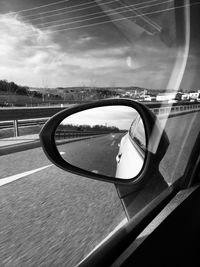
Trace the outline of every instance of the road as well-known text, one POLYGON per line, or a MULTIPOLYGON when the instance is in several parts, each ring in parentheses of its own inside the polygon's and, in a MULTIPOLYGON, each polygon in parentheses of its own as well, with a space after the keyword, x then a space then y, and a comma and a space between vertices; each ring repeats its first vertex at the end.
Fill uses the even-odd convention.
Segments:
POLYGON ((113 185, 95 181, 67 173, 52 165, 46 158, 41 148, 17 153, 1 157, 1 178, 9 177, 18 174, 22 174, 28 171, 37 169, 41 167, 48 166, 47 168, 7 184, 0 187, 0 258, 1 266, 50 266, 72 266, 77 263, 86 255, 118 225, 125 216, 119 199, 113 185))
POLYGON ((73 143, 69 143, 62 145, 58 146, 59 151, 62 152, 62 157, 71 164, 83 169, 108 176, 115 177, 116 169, 116 157, 118 153, 119 149, 118 144, 119 144, 124 133, 112 133, 101 136, 98 136, 90 139, 82 140, 73 143))
MULTIPOLYGON (((74 175, 63 171, 52 165, 45 156, 41 148, 37 148, 0 157, 1 181, 6 183, 0 187, 0 266, 73 266, 77 263, 102 240, 122 221, 125 216, 120 202, 114 187, 112 184, 92 180, 74 175)), ((186 115, 172 118, 167 123, 166 130, 170 140, 170 146, 160 165, 161 172, 167 181, 171 182, 175 179, 177 179, 183 174, 199 129, 200 117, 200 113, 194 113, 186 115), (185 137, 188 132, 187 138, 185 137)))

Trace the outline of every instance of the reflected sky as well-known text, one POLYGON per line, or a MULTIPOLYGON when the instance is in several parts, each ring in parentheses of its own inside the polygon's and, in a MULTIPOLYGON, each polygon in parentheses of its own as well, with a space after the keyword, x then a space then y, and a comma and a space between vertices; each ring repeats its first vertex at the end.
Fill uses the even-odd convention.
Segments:
POLYGON ((106 107, 100 107, 87 110, 79 112, 70 116, 63 121, 62 124, 84 125, 88 125, 92 126, 96 125, 113 126, 123 130, 124 129, 128 130, 129 129, 132 122, 138 114, 138 112, 132 108, 127 106, 108 106, 106 107))

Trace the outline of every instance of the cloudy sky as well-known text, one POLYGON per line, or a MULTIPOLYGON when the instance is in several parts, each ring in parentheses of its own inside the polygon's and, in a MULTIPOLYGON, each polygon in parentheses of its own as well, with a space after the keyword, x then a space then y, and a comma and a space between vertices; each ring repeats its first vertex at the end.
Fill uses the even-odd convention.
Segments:
POLYGON ((6 79, 22 85, 45 87, 70 86, 142 86, 148 88, 165 88, 175 61, 176 53, 174 42, 175 35, 174 26, 174 20, 173 5, 173 1, 131 0, 124 0, 124 4, 128 5, 128 9, 114 0, 66 0, 62 1, 44 0, 0 0, 0 59, 0 79, 6 79), (139 14, 147 14, 143 19, 139 14), (171 11, 159 12, 167 9, 171 11))

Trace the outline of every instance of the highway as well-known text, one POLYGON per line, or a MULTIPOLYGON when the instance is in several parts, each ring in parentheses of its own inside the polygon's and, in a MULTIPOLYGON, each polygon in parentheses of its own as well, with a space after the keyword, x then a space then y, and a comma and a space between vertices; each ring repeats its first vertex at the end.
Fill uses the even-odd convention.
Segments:
MULTIPOLYGON (((63 171, 51 164, 44 154, 41 148, 38 148, 11 154, 0 157, 0 168, 1 172, 0 179, 0 214, 1 218, 0 223, 0 266, 73 266, 77 263, 114 229, 125 217, 121 204, 114 187, 112 184, 96 181, 74 175, 63 171)), ((185 168, 197 135, 199 131, 200 113, 192 113, 186 115, 170 118, 166 126, 166 130, 170 140, 170 146, 160 165, 160 170, 167 182, 171 183, 174 179, 178 179, 184 172, 185 168), (188 137, 184 138, 188 132, 188 137)), ((114 138, 109 137, 106 139, 102 137, 101 145, 115 150, 118 140, 117 136, 114 138), (113 140, 115 143, 111 146, 113 140)), ((97 144, 94 138, 90 143, 90 149, 87 151, 94 151, 93 145, 97 144)), ((87 155, 83 158, 91 164, 94 157, 88 159, 87 155)), ((101 158, 107 162, 108 156, 104 158, 105 153, 102 153, 101 158)), ((67 157, 67 150, 62 152, 66 152, 62 155, 67 157)), ((100 171, 108 172, 107 169, 99 170, 100 171)), ((82 148, 87 143, 82 142, 82 148)), ((58 149, 64 150, 64 145, 58 149)), ((70 145, 78 145, 75 142, 70 145)), ((91 168, 90 164, 87 168, 91 168)))
POLYGON ((95 181, 67 173, 52 165, 46 158, 41 148, 31 150, 8 155, 1 157, 1 178, 9 177, 18 174, 23 174, 31 170, 33 171, 39 168, 47 166, 46 168, 0 187, 0 259, 1 265, 14 266, 48 266, 51 264, 54 266, 72 266, 77 263, 87 254, 117 226, 125 216, 119 199, 113 185, 95 181))

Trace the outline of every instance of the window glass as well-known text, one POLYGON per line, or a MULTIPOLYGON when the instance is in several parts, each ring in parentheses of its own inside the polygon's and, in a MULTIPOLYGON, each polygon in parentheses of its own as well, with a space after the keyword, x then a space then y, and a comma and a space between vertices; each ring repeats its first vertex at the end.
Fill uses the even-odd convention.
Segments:
MULTIPOLYGON (((74 266, 80 261, 111 233, 128 221, 114 185, 98 182, 64 172, 51 164, 45 156, 39 144, 38 134, 43 124, 50 116, 47 111, 52 112, 58 108, 108 98, 126 98, 141 102, 149 107, 154 113, 169 139, 169 147, 159 166, 160 172, 167 186, 173 183, 183 175, 199 132, 199 79, 199 51, 198 36, 191 40, 188 39, 189 28, 184 25, 188 22, 187 11, 189 1, 143 0, 97 0, 93 1, 71 0, 56 1, 48 0, 1 0, 0 17, 0 170, 0 192, 1 228, 0 239, 2 250, 0 254, 1 263, 5 266, 40 265, 74 266), (183 16, 183 8, 187 9, 183 16), (184 109, 180 107, 184 102, 184 109)), ((136 118, 129 131, 131 137, 141 148, 145 145, 143 121, 136 118)), ((137 192, 137 208, 133 216, 146 205, 151 199, 145 198, 137 192)), ((155 184, 153 199, 164 189, 155 184)), ((191 29, 192 35, 199 24, 195 23, 191 29)))

